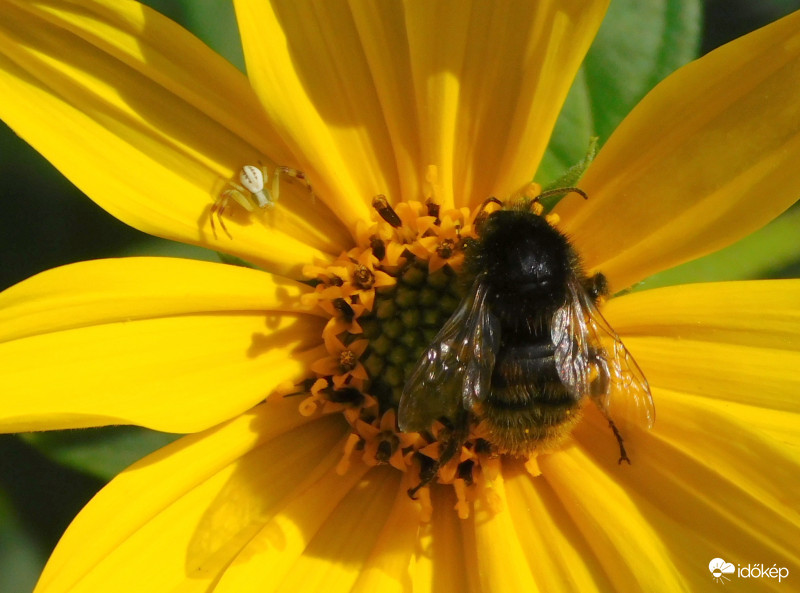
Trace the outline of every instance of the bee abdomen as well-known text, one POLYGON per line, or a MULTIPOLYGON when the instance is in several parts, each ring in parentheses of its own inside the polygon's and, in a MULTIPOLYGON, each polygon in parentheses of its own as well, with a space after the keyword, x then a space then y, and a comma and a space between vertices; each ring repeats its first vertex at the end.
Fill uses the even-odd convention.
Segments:
POLYGON ((527 454, 537 449, 556 444, 566 436, 580 415, 580 398, 569 392, 560 380, 554 362, 552 344, 539 342, 530 344, 506 347, 500 352, 492 377, 492 388, 489 396, 480 406, 478 416, 487 432, 487 438, 498 452, 514 454, 527 454))
POLYGON ((497 397, 509 404, 516 403, 526 405, 530 399, 545 400, 556 403, 565 397, 569 397, 564 388, 556 368, 553 347, 549 342, 535 342, 532 343, 508 346, 502 349, 498 355, 493 372, 491 384, 493 393, 497 392, 497 397))

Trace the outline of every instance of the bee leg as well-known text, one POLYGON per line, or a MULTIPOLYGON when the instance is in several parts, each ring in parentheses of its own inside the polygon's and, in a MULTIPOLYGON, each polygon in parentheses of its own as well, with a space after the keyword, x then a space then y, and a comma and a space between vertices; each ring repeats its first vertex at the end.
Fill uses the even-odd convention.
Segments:
MULTIPOLYGON (((617 441, 621 453, 617 464, 621 464, 624 460, 630 465, 631 461, 627 455, 622 436, 616 425, 610 416, 601 399, 604 394, 608 393, 608 379, 606 375, 601 375, 593 381, 590 387, 592 391, 591 397, 597 407, 606 419, 617 441)), ((590 356, 597 356, 596 351, 591 351, 593 352, 590 356)), ((596 357, 595 360, 601 360, 596 357)))
POLYGON ((609 292, 608 282, 604 274, 599 272, 587 278, 583 282, 583 287, 587 292, 596 305, 599 298, 607 296, 609 292))
POLYGON ((609 417, 609 425, 613 432, 615 437, 617 440, 620 451, 620 457, 617 464, 621 464, 625 460, 630 466, 631 462, 628 457, 623 443, 623 439, 621 435, 614 422, 609 417))
POLYGON ((420 483, 407 491, 410 498, 416 500, 415 496, 417 491, 431 483, 438 473, 439 469, 453 458, 459 450, 464 440, 454 435, 452 439, 448 439, 437 460, 433 460, 427 457, 420 455, 422 466, 420 472, 420 483))
POLYGON ((416 493, 422 488, 428 485, 436 476, 440 466, 439 462, 418 453, 417 457, 419 458, 421 466, 420 473, 420 483, 407 491, 408 495, 412 500, 416 500, 416 493))
POLYGON ((474 481, 473 471, 475 466, 475 461, 471 459, 462 462, 458 465, 457 474, 460 479, 463 479, 466 485, 469 486, 473 485, 474 481))

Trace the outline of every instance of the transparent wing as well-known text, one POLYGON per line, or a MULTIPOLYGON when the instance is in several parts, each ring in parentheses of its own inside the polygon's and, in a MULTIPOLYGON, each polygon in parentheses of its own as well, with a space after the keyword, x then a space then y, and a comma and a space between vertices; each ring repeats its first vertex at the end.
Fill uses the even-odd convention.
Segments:
POLYGON ((552 322, 551 335, 554 347, 554 357, 559 377, 563 383, 571 393, 579 397, 589 393, 589 333, 586 316, 571 294, 567 303, 556 311, 552 322))
POLYGON ((403 431, 421 431, 430 429, 433 422, 442 417, 455 420, 463 410, 470 410, 475 402, 486 399, 490 389, 490 382, 500 338, 499 323, 486 304, 486 287, 479 277, 473 285, 469 296, 463 300, 423 354, 410 378, 406 382, 398 410, 398 426, 403 431))
POLYGON ((651 427, 655 420, 655 410, 649 385, 640 368, 619 337, 604 318, 578 280, 574 278, 569 281, 569 299, 555 314, 551 334, 554 346, 556 366, 561 380, 570 391, 578 396, 589 395, 610 418, 651 427))

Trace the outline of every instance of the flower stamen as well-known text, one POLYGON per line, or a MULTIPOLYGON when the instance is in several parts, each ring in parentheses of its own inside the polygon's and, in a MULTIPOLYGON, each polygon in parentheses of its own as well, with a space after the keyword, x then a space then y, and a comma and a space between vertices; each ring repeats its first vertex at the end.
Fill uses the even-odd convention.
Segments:
POLYGON ((366 266, 358 264, 353 275, 355 284, 361 289, 366 290, 372 288, 375 278, 374 274, 366 266))
POLYGON ((340 353, 339 358, 339 369, 341 373, 347 373, 351 371, 356 367, 358 360, 357 355, 351 350, 345 350, 340 353))
POLYGON ((381 194, 374 196, 372 205, 384 220, 389 223, 392 227, 399 228, 402 224, 401 220, 394 209, 389 204, 385 196, 381 194))

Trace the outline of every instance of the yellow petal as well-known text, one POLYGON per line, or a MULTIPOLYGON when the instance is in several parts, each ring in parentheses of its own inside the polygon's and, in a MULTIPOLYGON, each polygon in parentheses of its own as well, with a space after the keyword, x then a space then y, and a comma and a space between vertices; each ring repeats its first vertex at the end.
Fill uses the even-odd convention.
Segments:
POLYGON ((436 593, 442 591, 464 591, 477 590, 477 578, 474 573, 474 564, 466 559, 474 559, 474 553, 468 553, 462 531, 465 522, 459 519, 454 509, 455 499, 452 486, 432 485, 431 490, 432 514, 431 521, 420 526, 419 538, 415 549, 413 587, 414 593, 436 593))
POLYGON ((329 465, 325 474, 314 483, 314 488, 298 492, 294 498, 287 500, 280 510, 251 540, 236 557, 218 584, 217 591, 275 591, 295 563, 302 555, 311 540, 339 504, 347 504, 346 497, 363 475, 364 466, 354 468, 344 476, 339 476, 329 465))
POLYGON ((381 115, 349 11, 342 4, 304 2, 277 4, 247 0, 235 2, 248 73, 269 117, 276 125, 279 135, 303 153, 297 155, 300 167, 306 171, 320 195, 339 217, 353 227, 358 219, 369 219, 369 202, 373 196, 397 185, 391 166, 391 147, 381 115))
POLYGON ((418 505, 409 497, 405 488, 397 488, 393 506, 384 520, 381 532, 366 561, 360 571, 358 579, 352 589, 353 593, 371 593, 377 591, 388 593, 404 593, 412 587, 412 580, 416 570, 413 560, 418 541, 419 531, 422 526, 420 522, 418 505))
POLYGON ((499 510, 488 508, 485 498, 481 497, 475 501, 474 515, 468 520, 465 539, 466 545, 474 544, 474 558, 477 575, 482 590, 503 591, 538 591, 532 571, 536 568, 537 560, 529 556, 516 532, 517 525, 513 522, 513 517, 508 511, 502 479, 496 479, 492 489, 504 502, 503 508, 499 510))
MULTIPOLYGON (((310 422, 297 413, 295 402, 289 398, 267 403, 229 423, 204 433, 184 438, 138 462, 107 485, 76 518, 59 543, 42 576, 36 593, 116 591, 141 591, 144 583, 152 591, 208 591, 244 546, 288 504, 297 499, 336 465, 336 455, 330 446, 343 438, 347 428, 341 417, 333 416, 310 422)), ((347 483, 349 478, 338 478, 340 482, 347 483)), ((266 574, 270 567, 261 566, 266 574)))
POLYGON ((405 4, 403 14, 378 14, 374 3, 360 2, 356 11, 361 34, 384 105, 392 105, 398 113, 386 113, 386 121, 415 122, 412 128, 419 131, 414 144, 418 156, 417 177, 430 165, 436 165, 444 206, 477 204, 490 195, 506 195, 532 179, 573 78, 601 22, 607 1, 577 2, 491 3, 459 1, 405 4), (399 93, 405 104, 397 107, 397 88, 412 90, 399 93), (404 22, 404 30, 398 31, 397 22, 404 22))
POLYGON ((324 588, 333 592, 349 592, 358 578, 361 570, 375 545, 385 521, 400 490, 398 472, 392 467, 381 467, 370 472, 358 487, 350 492, 344 504, 340 505, 328 519, 322 529, 314 536, 302 557, 293 565, 291 570, 276 591, 292 592, 304 587, 308 591, 318 591, 324 588))
POLYGON ((692 589, 702 589, 708 576, 703 562, 718 557, 743 564, 763 558, 765 563, 800 569, 795 543, 800 535, 800 513, 796 510, 800 494, 800 438, 797 433, 800 410, 796 395, 800 386, 800 343, 797 338, 800 321, 800 281, 757 281, 671 287, 627 295, 609 302, 604 312, 637 358, 651 384, 657 412, 652 431, 631 428, 623 435, 632 466, 619 466, 617 444, 604 419, 592 406, 575 433, 576 440, 597 465, 631 495, 644 519, 670 548, 669 557, 692 589))
MULTIPOLYGON (((716 557, 745 565, 749 562, 761 562, 800 569, 800 559, 795 544, 800 534, 800 513, 796 510, 800 492, 797 448, 788 448, 753 426, 747 413, 732 413, 728 403, 657 389, 656 394, 660 415, 653 431, 634 431, 626 435, 626 444, 631 446, 632 465, 618 465, 615 440, 602 416, 595 412, 575 433, 581 448, 599 473, 610 476, 636 506, 637 513, 663 543, 665 554, 687 581, 689 590, 703 590, 708 577, 707 562, 716 557)), ((620 508, 618 514, 611 513, 605 517, 608 532, 625 531, 640 519, 620 508)), ((655 554, 655 549, 642 540, 640 558, 655 554)), ((606 492, 593 489, 593 501, 609 497, 606 492)), ((562 464, 561 455, 552 462, 548 467, 562 464)))
POLYGON ((174 258, 132 257, 89 261, 55 268, 39 274, 0 293, 0 342, 74 328, 138 319, 201 313, 259 311, 304 313, 309 311, 300 305, 300 296, 312 291, 307 286, 249 268, 174 258))
MULTIPOLYGON (((762 418, 767 414, 782 416, 787 423, 793 422, 796 427, 800 414, 787 412, 761 411, 757 406, 731 405, 723 401, 663 390, 658 393, 662 412, 657 429, 652 436, 668 444, 672 450, 670 454, 682 457, 678 452, 690 457, 707 472, 718 474, 716 480, 729 482, 727 488, 736 489, 740 495, 728 497, 727 504, 732 505, 738 501, 751 505, 760 504, 764 515, 776 514, 800 528, 800 514, 797 504, 800 499, 800 479, 798 475, 800 455, 797 445, 800 438, 796 434, 786 440, 774 440, 768 432, 764 432, 762 418)), ((747 512, 752 519, 744 526, 758 524, 756 517, 747 512)), ((786 531, 776 530, 773 535, 777 538, 786 531)), ((795 548, 786 539, 786 549, 795 548)), ((710 501, 717 496, 708 496, 710 501)))
POLYGON ((0 28, 0 116, 84 192, 119 219, 146 232, 231 252, 283 273, 294 273, 312 258, 340 251, 349 241, 346 232, 322 205, 313 205, 308 193, 285 182, 287 196, 270 216, 234 211, 229 225, 234 241, 220 231, 216 240, 211 232, 210 207, 241 166, 281 157, 286 151, 271 129, 245 77, 190 34, 154 11, 135 3, 36 3, 3 0, 0 28))
POLYGON ((759 347, 800 350, 800 280, 785 280, 703 283, 675 286, 638 292, 611 299, 603 309, 603 314, 620 335, 666 337, 738 344, 759 347))
POLYGON ((800 191, 800 104, 797 100, 800 77, 800 11, 735 41, 682 68, 655 88, 626 118, 591 165, 580 185, 591 196, 587 202, 576 196, 567 197, 558 208, 564 229, 573 239, 588 267, 607 273, 614 290, 620 290, 656 272, 719 249, 763 226, 795 201, 800 191))
POLYGON ((252 0, 239 0, 237 10, 251 79, 267 110, 287 140, 303 149, 305 161, 328 185, 325 189, 357 218, 374 194, 385 193, 392 199, 418 199, 428 165, 437 166, 444 205, 475 203, 496 192, 505 195, 532 179, 571 81, 602 19, 607 1, 515 3, 453 2, 419 3, 355 2, 346 7, 336 3, 287 3, 276 7, 252 0))
POLYGON ((463 1, 452 0, 445 21, 432 28, 431 14, 440 11, 438 3, 410 3, 423 28, 412 37, 412 55, 419 59, 414 74, 420 123, 430 136, 422 142, 435 148, 425 158, 426 164, 444 162, 439 175, 446 189, 451 185, 456 206, 476 206, 489 196, 507 196, 532 180, 550 139, 550 135, 576 73, 601 23, 608 4, 606 0, 579 0, 511 3, 471 1, 465 39, 458 53, 448 48, 448 43, 457 43, 459 31, 452 31, 449 20, 459 24, 466 13, 463 1), (450 111, 454 102, 459 106, 454 116, 450 111), (450 153, 454 153, 453 163, 449 163, 450 153), (430 114, 430 103, 436 111, 430 114), (453 74, 459 78, 454 85, 453 74))
POLYGON ((297 286, 273 281, 268 274, 243 268, 174 259, 137 258, 83 263, 48 271, 1 294, 3 340, 0 357, 4 360, 2 420, 3 431, 21 431, 131 423, 174 432, 194 432, 235 416, 265 398, 279 383, 304 379, 309 364, 324 353, 319 339, 324 320, 315 316, 288 312, 292 295, 302 292, 297 286))
POLYGON ((635 356, 651 385, 675 390, 700 396, 743 403, 776 410, 800 412, 800 403, 796 395, 800 390, 800 352, 763 348, 734 344, 724 344, 682 339, 625 337, 625 344, 635 356))
POLYGON ((700 396, 757 406, 773 410, 800 411, 800 400, 795 396, 800 390, 800 342, 797 337, 800 323, 800 282, 796 280, 705 284, 671 287, 636 293, 610 301, 605 310, 608 319, 635 357, 651 385, 700 396))
MULTIPOLYGON (((540 458, 540 466, 545 480, 559 498, 569 519, 575 524, 610 581, 614 591, 676 591, 687 590, 687 576, 677 568, 668 546, 682 543, 666 537, 648 515, 641 501, 593 462, 577 447, 540 458)), ((705 570, 705 558, 699 565, 705 570)))
POLYGON ((513 527, 513 536, 525 552, 527 568, 532 574, 539 591, 573 591, 577 593, 612 590, 608 579, 578 528, 567 514, 556 494, 545 479, 533 478, 523 470, 518 463, 506 462, 504 466, 505 486, 508 509, 513 527))
POLYGON ((191 315, 88 327, 27 338, 0 345, 0 354, 8 371, 4 373, 2 431, 19 432, 116 424, 133 424, 171 432, 194 432, 235 416, 268 396, 274 388, 288 381, 297 382, 306 377, 309 362, 320 355, 320 349, 308 351, 307 343, 319 328, 302 319, 287 315, 270 324, 264 314, 217 315, 191 315))

